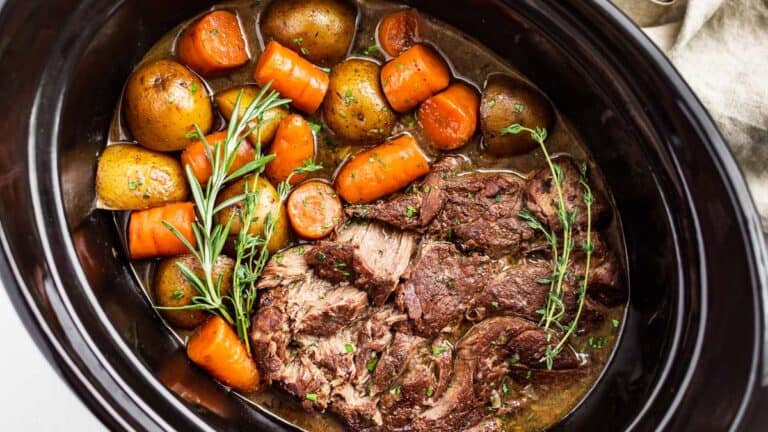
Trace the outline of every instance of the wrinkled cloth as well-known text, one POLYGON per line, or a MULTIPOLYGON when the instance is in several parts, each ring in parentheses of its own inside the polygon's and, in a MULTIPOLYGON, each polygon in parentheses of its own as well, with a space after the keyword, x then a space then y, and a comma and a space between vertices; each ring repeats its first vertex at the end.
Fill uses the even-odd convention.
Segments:
POLYGON ((678 1, 663 7, 660 0, 615 0, 634 20, 647 26, 645 30, 667 54, 711 114, 730 146, 744 174, 763 222, 763 229, 768 233, 768 0, 698 0, 678 1), (684 13, 680 22, 669 21, 671 16, 679 15, 681 6, 684 13), (666 13, 658 9, 669 8, 666 13))

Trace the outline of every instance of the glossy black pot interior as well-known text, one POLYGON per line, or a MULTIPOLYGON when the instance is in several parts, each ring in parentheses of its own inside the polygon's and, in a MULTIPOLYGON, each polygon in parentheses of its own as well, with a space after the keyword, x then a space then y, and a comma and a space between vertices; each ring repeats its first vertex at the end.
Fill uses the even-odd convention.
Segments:
MULTIPOLYGON (((558 430, 616 431, 626 429, 725 430, 741 423, 759 377, 761 326, 759 292, 765 287, 764 258, 759 224, 741 177, 712 122, 674 70, 629 21, 607 2, 564 2, 560 0, 459 1, 425 0, 411 3, 474 36, 521 69, 539 85, 580 129, 612 188, 626 237, 632 300, 618 351, 604 376, 583 404, 558 426, 558 430)), ((106 424, 115 429, 242 430, 284 430, 285 426, 227 391, 186 362, 180 344, 154 312, 131 273, 110 213, 92 210, 95 161, 104 143, 115 103, 134 64, 155 41, 175 24, 209 6, 211 2, 187 0, 57 1, 9 0, 0 18, 0 133, 4 157, 0 158, 0 217, 7 270, 11 270, 19 310, 30 317, 31 327, 69 381, 106 424), (158 370, 174 371, 175 388, 200 399, 208 409, 187 403, 158 380, 158 370)))

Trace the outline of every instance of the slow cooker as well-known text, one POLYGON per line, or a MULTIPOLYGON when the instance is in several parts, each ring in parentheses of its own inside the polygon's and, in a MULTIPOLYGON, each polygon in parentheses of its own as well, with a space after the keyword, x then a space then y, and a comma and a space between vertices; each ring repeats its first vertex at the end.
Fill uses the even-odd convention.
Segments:
MULTIPOLYGON (((561 0, 424 0, 408 2, 476 38, 530 76, 578 127, 612 189, 625 235, 631 298, 625 327, 616 355, 590 394, 555 430, 617 431, 622 430, 759 430, 766 421, 764 299, 768 286, 765 249, 760 223, 744 181, 726 145, 704 108, 661 52, 608 0, 566 2, 561 0)), ((181 343, 160 320, 131 272, 110 213, 93 210, 95 162, 105 143, 110 120, 127 75, 146 50, 175 24, 211 6, 212 2, 197 0, 8 0, 0 14, 0 131, 3 153, 0 159, 0 271, 5 286, 39 346, 97 416, 112 430, 292 430, 288 424, 223 388, 186 361, 181 343)))

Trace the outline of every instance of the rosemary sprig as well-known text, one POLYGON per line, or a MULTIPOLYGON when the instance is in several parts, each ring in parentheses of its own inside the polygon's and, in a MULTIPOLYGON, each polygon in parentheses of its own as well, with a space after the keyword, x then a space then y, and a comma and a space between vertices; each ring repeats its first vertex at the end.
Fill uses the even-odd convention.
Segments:
POLYGON ((594 199, 586 178, 586 164, 582 168, 580 183, 585 190, 585 200, 587 215, 587 239, 584 248, 586 255, 585 272, 582 284, 577 288, 579 296, 577 313, 569 324, 563 325, 561 321, 566 312, 564 301, 564 280, 567 275, 574 243, 574 224, 577 214, 576 210, 568 211, 563 192, 563 173, 561 168, 553 162, 545 143, 548 136, 547 130, 543 128, 530 129, 519 124, 513 124, 502 130, 501 135, 528 133, 540 146, 550 169, 557 196, 557 217, 562 226, 562 245, 559 244, 558 232, 549 229, 540 222, 530 210, 524 209, 518 214, 532 229, 542 232, 551 249, 553 271, 549 279, 543 282, 549 283, 550 287, 545 308, 539 312, 542 316, 540 324, 547 332, 547 345, 544 359, 548 369, 552 368, 554 360, 564 347, 568 340, 576 331, 584 303, 593 246, 591 238, 591 210, 594 199), (552 340, 554 326, 565 333, 555 344, 552 340))
POLYGON ((238 95, 230 121, 225 140, 211 147, 199 127, 195 125, 197 136, 202 140, 212 167, 212 175, 204 187, 200 184, 189 165, 185 168, 193 198, 197 219, 192 228, 196 242, 196 248, 176 229, 166 221, 162 223, 187 246, 190 252, 198 260, 203 274, 202 278, 181 263, 177 263, 180 271, 198 292, 191 305, 175 309, 193 309, 204 310, 218 315, 231 324, 235 324, 235 320, 230 313, 221 294, 222 276, 214 278, 214 268, 229 235, 232 219, 225 225, 215 224, 215 215, 222 209, 231 204, 230 200, 217 206, 216 201, 225 183, 262 169, 273 158, 261 156, 260 147, 255 159, 230 174, 237 152, 244 139, 259 128, 267 111, 290 103, 290 99, 284 99, 275 91, 268 92, 270 87, 268 83, 239 117, 242 92, 238 95), (249 129, 249 124, 255 120, 257 124, 249 129))

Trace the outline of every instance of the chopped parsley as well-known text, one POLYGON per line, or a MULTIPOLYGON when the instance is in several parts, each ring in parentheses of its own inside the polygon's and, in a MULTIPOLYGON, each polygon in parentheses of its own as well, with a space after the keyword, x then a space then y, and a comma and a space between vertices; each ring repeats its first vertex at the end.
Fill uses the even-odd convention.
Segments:
POLYGON ((373 357, 371 360, 370 359, 366 365, 366 369, 370 372, 373 372, 376 368, 378 362, 378 358, 377 357, 373 357))
POLYGON ((183 296, 184 295, 182 291, 180 290, 174 290, 172 294, 172 299, 177 300, 181 299, 183 296))
POLYGON ((593 336, 589 336, 588 342, 589 346, 595 349, 600 349, 604 347, 606 343, 607 342, 605 337, 601 336, 597 337, 593 336))
POLYGON ((417 210, 412 206, 408 206, 406 210, 405 215, 408 218, 412 218, 416 216, 417 210))
POLYGON ((139 179, 131 181, 128 182, 128 186, 130 190, 136 190, 139 186, 143 185, 143 183, 142 179, 139 179))
POLYGON ((197 83, 193 83, 189 88, 189 91, 194 94, 196 93, 199 87, 197 83))
POLYGON ((306 399, 313 402, 317 401, 317 394, 313 393, 307 393, 305 397, 306 397, 306 399))
POLYGON ((398 384, 398 386, 396 386, 389 391, 390 394, 395 395, 400 395, 401 393, 401 388, 398 384))
POLYGON ((345 94, 344 98, 344 102, 346 106, 350 106, 353 103, 357 102, 357 100, 350 89, 348 89, 345 94))
POLYGON ((493 300, 492 302, 491 300, 491 305, 493 308, 494 309, 498 309, 499 307, 499 302, 495 300, 493 300))
POLYGON ((319 261, 324 261, 326 258, 325 254, 324 254, 321 252, 317 252, 314 257, 319 261))
POLYGON ((612 319, 612 325, 614 328, 618 328, 620 324, 620 321, 616 319, 612 319))
POLYGON ((219 30, 216 28, 214 28, 210 30, 210 33, 215 36, 219 34, 219 30))
POLYGON ((425 393, 427 397, 432 397, 432 396, 434 393, 434 391, 432 387, 429 387, 426 391, 425 393))
POLYGON ((521 113, 525 111, 525 105, 524 105, 520 103, 515 103, 514 105, 514 109, 517 113, 521 113))
POLYGON ((451 348, 446 344, 448 343, 443 343, 443 344, 437 347, 434 347, 432 351, 433 353, 433 355, 438 355, 443 353, 449 350, 451 348))
POLYGON ((345 350, 347 353, 351 353, 355 352, 355 346, 349 343, 345 343, 344 346, 345 350))
POLYGON ((508 364, 513 365, 519 363, 520 359, 519 353, 518 355, 517 353, 512 356, 508 358, 506 360, 508 364))

